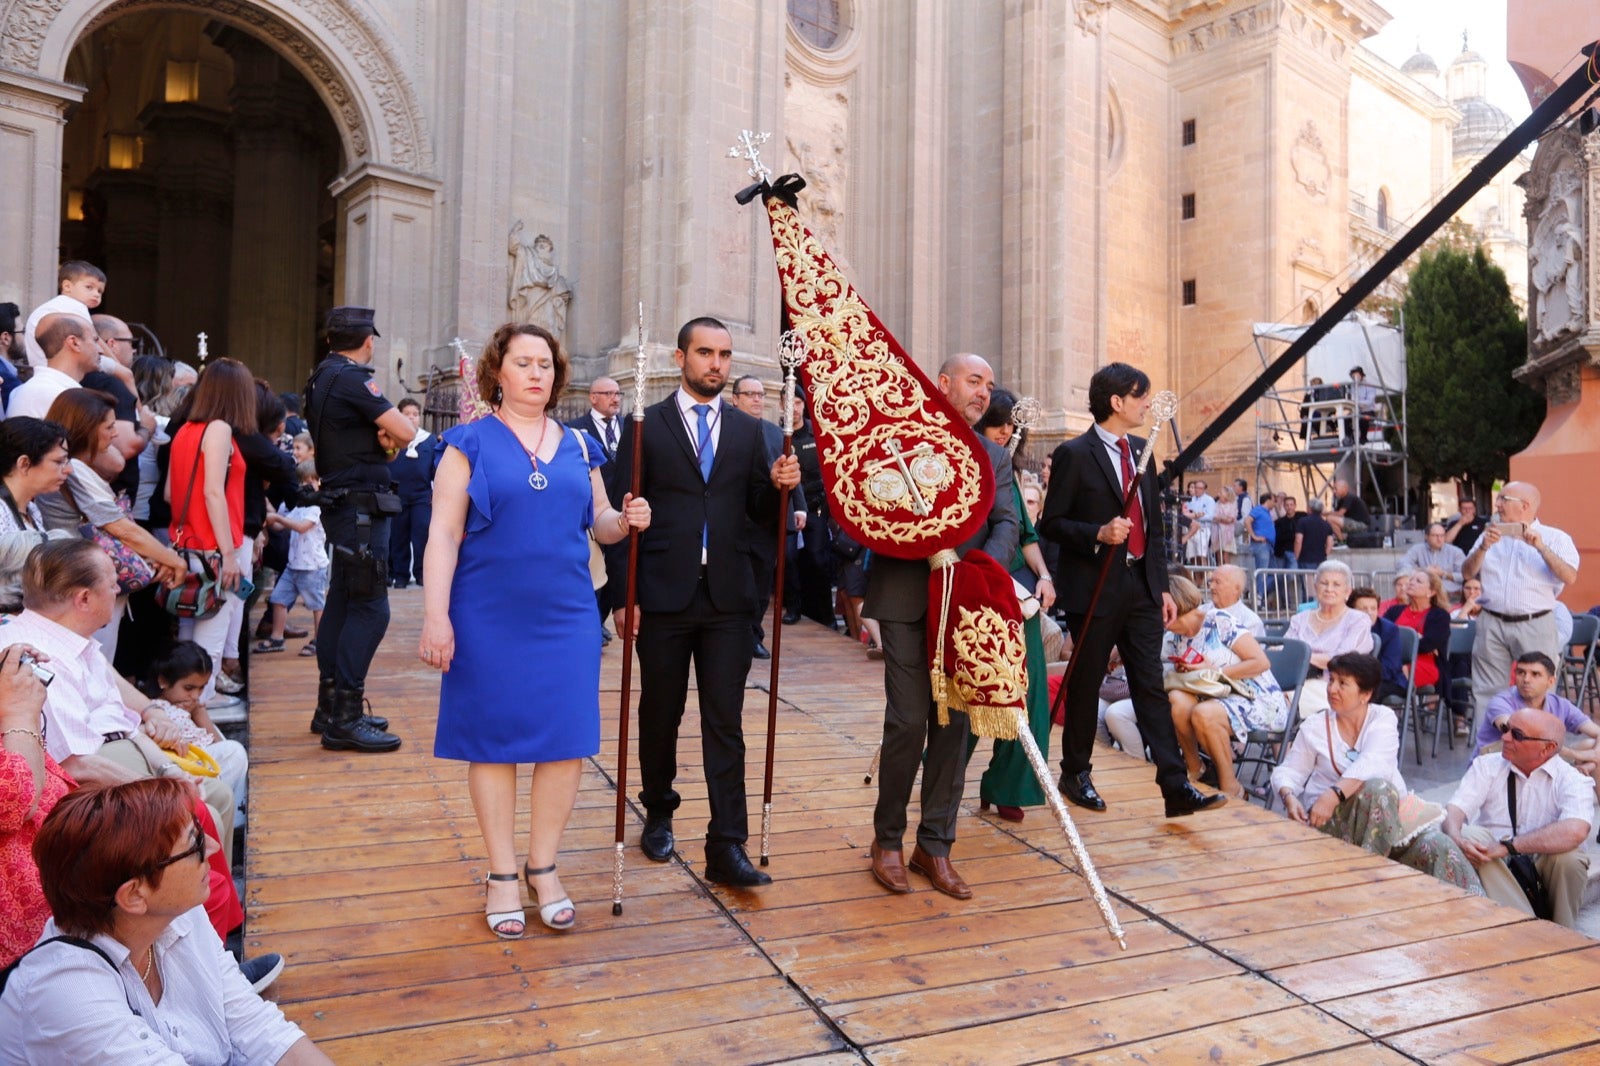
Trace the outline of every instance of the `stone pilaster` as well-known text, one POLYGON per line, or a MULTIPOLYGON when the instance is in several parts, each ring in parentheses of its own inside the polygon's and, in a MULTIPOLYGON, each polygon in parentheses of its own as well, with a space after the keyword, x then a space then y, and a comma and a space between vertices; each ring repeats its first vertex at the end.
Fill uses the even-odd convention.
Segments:
POLYGON ((7 235, 0 243, 0 302, 16 302, 25 315, 31 307, 55 294, 56 254, 61 215, 61 152, 65 110, 83 98, 83 88, 5 68, 0 73, 0 186, 0 233, 7 235))

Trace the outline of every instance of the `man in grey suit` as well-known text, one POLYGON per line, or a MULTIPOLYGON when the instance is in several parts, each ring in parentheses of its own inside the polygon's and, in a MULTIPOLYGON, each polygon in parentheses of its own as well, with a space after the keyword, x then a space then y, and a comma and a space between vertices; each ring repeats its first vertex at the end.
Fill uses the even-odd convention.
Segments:
MULTIPOLYGON (((933 706, 926 633, 930 568, 925 560, 903 560, 875 554, 869 574, 864 613, 880 622, 885 660, 886 711, 879 777, 879 794, 874 814, 875 838, 871 848, 873 876, 892 892, 911 892, 906 867, 928 877, 935 889, 960 900, 972 894, 949 860, 967 764, 968 715, 950 708, 948 725, 938 726, 933 706), (902 860, 902 838, 907 825, 907 806, 920 763, 922 769, 921 814, 916 843, 909 865, 902 860)), ((995 496, 984 527, 957 550, 962 555, 977 547, 997 560, 1010 561, 1018 546, 1020 527, 1013 501, 1013 471, 1009 452, 979 436, 995 472, 995 496)), ((947 359, 939 371, 937 386, 971 427, 989 406, 994 374, 987 361, 974 354, 958 354, 947 359)))

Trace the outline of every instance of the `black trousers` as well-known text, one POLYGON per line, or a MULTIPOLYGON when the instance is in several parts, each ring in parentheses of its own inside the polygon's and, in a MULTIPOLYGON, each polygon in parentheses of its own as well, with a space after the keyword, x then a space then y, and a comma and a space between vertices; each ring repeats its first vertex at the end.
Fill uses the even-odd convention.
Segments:
MULTIPOLYGON (((321 678, 332 680, 341 688, 363 689, 368 670, 389 623, 390 613, 386 589, 380 587, 378 595, 370 599, 354 599, 347 592, 346 562, 342 554, 334 550, 337 546, 358 547, 357 510, 351 502, 323 506, 321 516, 332 561, 329 588, 320 626, 316 635, 318 664, 321 678)), ((378 559, 386 559, 390 521, 387 516, 373 516, 369 538, 369 549, 378 559)))
POLYGON ((1109 575, 1092 620, 1085 632, 1084 614, 1067 614, 1067 624, 1074 641, 1074 659, 1078 659, 1066 698, 1062 769, 1068 776, 1090 770, 1098 719, 1098 693, 1113 647, 1119 651, 1125 665, 1137 723, 1157 769, 1157 782, 1164 791, 1173 791, 1187 782, 1187 772, 1172 722, 1170 705, 1162 683, 1161 650, 1164 632, 1160 602, 1152 600, 1141 575, 1116 560, 1109 575))
POLYGON ((812 511, 802 537, 791 533, 787 538, 785 611, 799 609, 803 616, 831 628, 836 622, 833 588, 835 557, 831 548, 826 512, 812 511))
POLYGON ((389 535, 389 575, 392 580, 402 583, 413 581, 421 585, 423 578, 423 565, 431 518, 431 501, 404 504, 400 512, 393 519, 389 535))
POLYGON ((748 838, 748 815, 745 785, 745 744, 741 727, 745 682, 753 655, 748 612, 722 613, 711 603, 703 574, 690 605, 680 613, 643 612, 637 643, 641 683, 639 709, 640 802, 651 815, 671 815, 682 802, 673 785, 677 771, 677 741, 687 698, 689 668, 694 665, 700 715, 702 756, 711 813, 705 840, 708 856, 731 844, 743 844, 748 838))
POLYGON ((751 632, 756 642, 764 642, 766 638, 764 623, 765 616, 773 597, 776 564, 775 547, 764 549, 758 549, 750 551, 750 559, 757 592, 757 605, 751 617, 751 632))

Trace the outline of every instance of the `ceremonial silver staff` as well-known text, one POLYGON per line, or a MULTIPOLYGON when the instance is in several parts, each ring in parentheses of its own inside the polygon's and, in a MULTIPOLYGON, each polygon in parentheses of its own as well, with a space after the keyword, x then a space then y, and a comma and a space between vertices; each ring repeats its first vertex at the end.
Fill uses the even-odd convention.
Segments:
MULTIPOLYGON (((769 864, 771 819, 775 755, 775 739, 783 626, 775 623, 773 629, 768 697, 768 709, 760 859, 762 866, 769 864)), ((794 407, 797 368, 806 356, 804 345, 794 330, 784 332, 779 345, 779 361, 784 370, 781 419, 783 434, 783 453, 785 457, 793 455, 794 407)), ((784 607, 787 526, 790 490, 784 487, 780 493, 773 619, 781 619, 784 607)))
MULTIPOLYGON (((638 533, 630 528, 628 534, 627 588, 625 600, 623 628, 623 655, 621 679, 616 781, 617 790, 614 826, 613 915, 621 915, 623 910, 624 841, 627 795, 628 750, 635 619, 637 606, 637 575, 639 544, 638 533)), ((643 306, 641 301, 638 305, 637 334, 637 349, 634 361, 634 395, 631 482, 631 497, 640 496, 642 479, 642 446, 647 368, 643 306)))

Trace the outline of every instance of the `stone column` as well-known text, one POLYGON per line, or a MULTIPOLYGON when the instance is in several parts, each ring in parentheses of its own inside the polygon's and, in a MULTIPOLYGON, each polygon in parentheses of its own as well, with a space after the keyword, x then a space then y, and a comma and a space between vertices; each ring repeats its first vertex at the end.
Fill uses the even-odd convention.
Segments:
POLYGON ((83 99, 83 88, 9 69, 0 69, 0 113, 6 116, 0 127, 0 189, 6 190, 0 202, 0 284, 0 302, 17 302, 24 315, 40 302, 55 295, 56 255, 60 225, 62 196, 61 157, 65 109, 83 99))
POLYGON ((156 176, 159 213, 157 246, 162 250, 156 266, 156 312, 152 324, 171 357, 194 361, 198 332, 208 333, 208 349, 212 355, 230 355, 227 280, 232 239, 233 173, 227 133, 227 115, 204 105, 189 103, 157 103, 146 107, 139 117, 146 134, 146 165, 156 176))
POLYGON ((395 364, 403 360, 405 377, 414 381, 422 354, 436 343, 432 331, 432 311, 436 290, 430 251, 434 247, 435 203, 440 181, 366 161, 334 182, 330 188, 340 207, 334 289, 335 303, 375 308, 381 337, 374 361, 377 382, 391 397, 399 394, 395 364))
POLYGON ((313 109, 321 106, 308 85, 270 48, 243 34, 229 34, 225 45, 234 61, 231 131, 234 157, 232 249, 228 303, 230 348, 226 351, 281 388, 300 387, 317 358, 316 267, 317 263, 318 155, 313 109))
MULTIPOLYGON (((111 286, 107 295, 106 310, 129 322, 137 321, 149 325, 155 321, 157 305, 157 272, 154 268, 160 254, 160 215, 157 178, 151 171, 99 168, 89 176, 84 186, 104 203, 104 263, 100 264, 106 272, 111 286)), ((167 337, 162 341, 169 344, 174 338, 167 337)))

